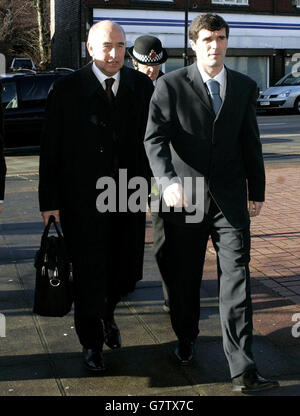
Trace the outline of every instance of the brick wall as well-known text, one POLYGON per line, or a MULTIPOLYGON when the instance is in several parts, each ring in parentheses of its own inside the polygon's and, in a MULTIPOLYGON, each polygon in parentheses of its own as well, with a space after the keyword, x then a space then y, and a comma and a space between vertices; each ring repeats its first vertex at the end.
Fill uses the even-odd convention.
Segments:
MULTIPOLYGON (((209 11, 209 10, 221 12, 252 13, 254 12, 259 13, 267 13, 274 14, 274 5, 276 4, 276 0, 249 0, 249 6, 221 5, 216 5, 212 4, 211 0, 189 0, 189 6, 190 10, 209 11)), ((175 3, 171 4, 165 3, 156 3, 156 4, 137 2, 133 0, 110 0, 106 2, 103 0, 83 0, 88 7, 111 7, 115 8, 119 7, 142 8, 149 9, 153 8, 168 9, 184 9, 185 5, 185 0, 175 0, 175 3)), ((277 0, 277 13, 300 14, 300 10, 292 6, 292 0, 277 0)))
POLYGON ((51 61, 52 67, 67 67, 75 69, 80 66, 80 19, 80 0, 55 0, 55 32, 51 43, 52 55, 52 59, 51 61))
POLYGON ((278 12, 286 13, 291 14, 300 14, 300 9, 295 7, 296 6, 292 6, 292 1, 290 0, 279 0, 278 3, 278 12))

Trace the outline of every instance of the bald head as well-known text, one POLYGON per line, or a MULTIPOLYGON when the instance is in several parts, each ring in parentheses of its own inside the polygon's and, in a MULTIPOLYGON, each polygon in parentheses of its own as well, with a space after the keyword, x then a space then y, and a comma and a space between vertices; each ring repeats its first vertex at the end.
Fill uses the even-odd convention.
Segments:
POLYGON ((124 39, 126 38, 125 33, 123 29, 119 24, 109 20, 104 20, 95 24, 90 28, 87 42, 90 43, 96 42, 100 35, 101 36, 103 31, 107 33, 111 31, 112 29, 121 31, 124 37, 124 39))
POLYGON ((112 76, 118 72, 124 64, 125 48, 126 44, 125 33, 121 26, 116 23, 109 20, 106 20, 99 22, 92 26, 89 32, 87 44, 87 48, 90 55, 97 66, 105 75, 112 76))

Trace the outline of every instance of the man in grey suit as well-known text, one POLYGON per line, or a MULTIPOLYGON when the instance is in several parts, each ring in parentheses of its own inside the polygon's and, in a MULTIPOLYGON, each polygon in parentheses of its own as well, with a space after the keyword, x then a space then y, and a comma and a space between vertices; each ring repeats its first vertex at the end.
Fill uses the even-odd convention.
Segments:
POLYGON ((169 275, 170 314, 172 326, 179 341, 175 354, 181 364, 189 364, 193 357, 194 346, 199 330, 200 298, 199 293, 208 238, 211 236, 217 255, 220 312, 224 351, 229 364, 234 391, 259 391, 277 386, 278 382, 265 379, 258 373, 252 352, 252 314, 249 267, 250 255, 250 216, 259 216, 264 200, 265 176, 261 145, 256 117, 257 84, 251 79, 240 73, 230 70, 223 65, 228 45, 229 27, 222 17, 207 13, 194 19, 189 30, 190 43, 197 56, 197 62, 190 66, 169 73, 159 79, 151 101, 145 141, 145 146, 152 170, 160 185, 162 196, 160 214, 164 219, 169 275), (195 209, 192 214, 191 209, 193 204, 195 209))

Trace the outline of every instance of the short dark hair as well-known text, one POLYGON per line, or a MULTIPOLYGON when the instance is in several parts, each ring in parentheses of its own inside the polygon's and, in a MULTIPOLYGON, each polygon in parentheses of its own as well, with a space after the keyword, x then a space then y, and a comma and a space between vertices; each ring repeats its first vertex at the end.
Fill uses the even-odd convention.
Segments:
POLYGON ((226 37, 229 38, 229 26, 227 22, 220 16, 216 14, 207 13, 202 15, 197 16, 192 22, 189 29, 189 39, 195 42, 197 41, 199 34, 200 29, 205 29, 211 31, 218 31, 225 28, 226 32, 226 37))

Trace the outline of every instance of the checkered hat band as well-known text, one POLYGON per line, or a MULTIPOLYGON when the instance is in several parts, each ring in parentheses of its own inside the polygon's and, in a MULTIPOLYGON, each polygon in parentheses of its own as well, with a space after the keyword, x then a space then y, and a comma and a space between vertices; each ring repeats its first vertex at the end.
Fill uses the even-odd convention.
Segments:
POLYGON ((133 54, 136 59, 145 63, 151 63, 160 61, 163 57, 163 51, 161 51, 161 53, 156 55, 155 57, 152 57, 148 55, 144 55, 140 54, 134 50, 133 49, 133 54))

